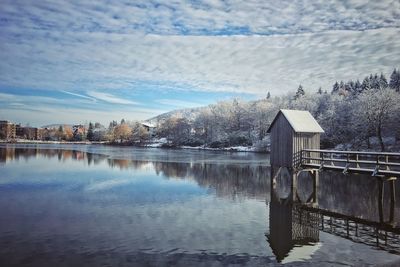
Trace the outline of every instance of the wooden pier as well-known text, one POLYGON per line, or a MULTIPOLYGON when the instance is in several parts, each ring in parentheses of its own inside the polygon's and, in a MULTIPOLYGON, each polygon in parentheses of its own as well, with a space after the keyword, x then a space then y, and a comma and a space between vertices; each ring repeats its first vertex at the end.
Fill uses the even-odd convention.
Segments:
POLYGON ((320 136, 324 131, 308 111, 291 110, 280 110, 272 122, 268 130, 271 137, 271 154, 270 158, 271 166, 271 189, 275 190, 278 184, 285 180, 281 176, 289 176, 290 184, 290 194, 288 197, 289 201, 301 202, 297 192, 299 174, 307 171, 313 180, 313 192, 305 202, 311 205, 318 206, 318 201, 319 173, 322 171, 336 171, 345 174, 366 174, 376 178, 378 185, 378 203, 380 223, 387 222, 394 224, 395 199, 395 181, 400 175, 400 153, 376 152, 341 151, 320 149, 320 136), (385 220, 383 212, 384 198, 384 190, 386 182, 389 184, 390 196, 390 212, 389 219, 385 220))
POLYGON ((331 150, 307 149, 303 149, 301 152, 300 167, 305 168, 318 169, 319 171, 326 170, 340 171, 345 174, 350 173, 368 174, 374 177, 380 177, 390 179, 400 177, 400 153, 376 152, 341 151, 331 150))

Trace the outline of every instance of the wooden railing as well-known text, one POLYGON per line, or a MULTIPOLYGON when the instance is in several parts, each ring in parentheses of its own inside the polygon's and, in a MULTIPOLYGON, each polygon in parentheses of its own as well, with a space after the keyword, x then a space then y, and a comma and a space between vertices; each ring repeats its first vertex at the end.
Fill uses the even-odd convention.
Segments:
POLYGON ((350 172, 357 173, 367 173, 373 176, 392 177, 400 177, 400 153, 380 152, 369 152, 347 151, 325 150, 305 149, 301 151, 300 158, 301 156, 300 163, 302 167, 306 167, 331 170, 339 170, 346 174, 350 172))

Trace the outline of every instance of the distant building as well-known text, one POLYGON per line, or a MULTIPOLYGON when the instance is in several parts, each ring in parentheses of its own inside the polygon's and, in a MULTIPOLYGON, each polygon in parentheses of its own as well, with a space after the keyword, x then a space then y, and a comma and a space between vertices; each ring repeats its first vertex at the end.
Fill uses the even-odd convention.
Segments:
POLYGON ((73 125, 72 130, 73 128, 73 139, 79 141, 83 140, 86 136, 86 129, 84 125, 80 125, 80 124, 78 125, 73 125))
POLYGON ((8 121, 3 121, 0 121, 0 139, 6 140, 11 139, 15 139, 16 137, 16 125, 8 121))
POLYGON ((34 127, 30 127, 28 126, 24 127, 20 125, 16 125, 16 136, 23 139, 34 140, 40 140, 41 138, 41 133, 39 129, 34 127))
POLYGON ((155 126, 150 123, 146 122, 142 122, 141 125, 145 128, 151 138, 152 137, 156 134, 156 126, 155 126))

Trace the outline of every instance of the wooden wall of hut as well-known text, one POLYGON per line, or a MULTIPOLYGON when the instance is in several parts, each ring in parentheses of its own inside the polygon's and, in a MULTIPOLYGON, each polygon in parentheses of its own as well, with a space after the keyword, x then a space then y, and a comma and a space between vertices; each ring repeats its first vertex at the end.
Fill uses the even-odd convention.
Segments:
POLYGON ((287 167, 292 167, 293 162, 292 158, 293 146, 293 138, 294 132, 291 126, 282 113, 280 113, 273 126, 270 133, 271 139, 271 149, 270 160, 272 166, 287 167))

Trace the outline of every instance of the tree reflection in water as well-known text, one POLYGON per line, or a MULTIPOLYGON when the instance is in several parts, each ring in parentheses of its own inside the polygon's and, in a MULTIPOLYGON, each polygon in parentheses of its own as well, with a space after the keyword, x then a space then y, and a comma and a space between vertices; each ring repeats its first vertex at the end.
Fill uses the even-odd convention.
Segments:
MULTIPOLYGON (((296 248, 303 247, 309 250, 300 250, 302 257, 306 257, 307 253, 311 255, 319 246, 319 232, 323 231, 382 249, 395 253, 399 253, 399 236, 400 230, 396 227, 396 223, 400 222, 400 207, 396 204, 395 209, 395 225, 383 225, 378 223, 377 186, 374 178, 363 175, 354 175, 348 176, 331 172, 321 172, 318 193, 318 207, 283 200, 270 191, 269 166, 257 164, 213 163, 207 161, 191 163, 187 162, 170 162, 113 158, 107 155, 64 149, 50 149, 5 147, 0 150, 0 164, 6 164, 10 161, 27 160, 34 157, 56 158, 60 161, 74 160, 89 165, 96 165, 106 162, 111 168, 132 169, 152 168, 156 174, 166 179, 187 179, 194 180, 199 186, 214 191, 217 196, 230 199, 253 198, 265 201, 269 207, 269 231, 267 235, 267 240, 278 261, 286 262, 296 248)), ((298 190, 301 199, 308 195, 312 184, 311 178, 304 174, 299 180, 298 190)), ((385 205, 384 212, 387 218, 389 205, 385 205)), ((389 196, 385 193, 385 202, 389 202, 389 196)), ((400 203, 399 193, 395 202, 400 203)), ((400 188, 396 181, 397 193, 400 188)))

